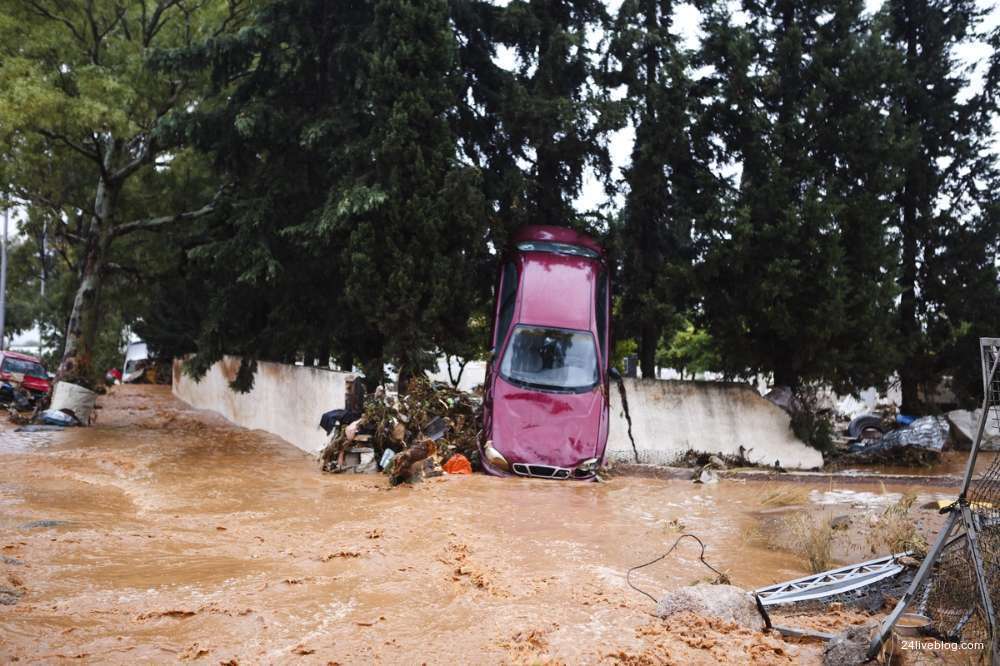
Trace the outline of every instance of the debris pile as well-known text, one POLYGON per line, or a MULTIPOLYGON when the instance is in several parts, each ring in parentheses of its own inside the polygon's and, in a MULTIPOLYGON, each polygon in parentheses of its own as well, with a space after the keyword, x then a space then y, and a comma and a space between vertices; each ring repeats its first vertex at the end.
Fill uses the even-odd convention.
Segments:
POLYGON ((852 461, 866 463, 927 464, 937 459, 947 443, 949 435, 949 426, 945 419, 935 416, 927 416, 916 419, 909 424, 891 431, 876 439, 862 439, 848 449, 847 457, 852 461))
MULTIPOLYGON (((440 383, 432 383, 423 377, 410 381, 408 393, 401 396, 382 387, 364 400, 360 413, 351 411, 351 407, 324 415, 323 427, 333 431, 330 441, 321 455, 322 470, 333 473, 346 471, 367 472, 383 471, 388 474, 393 485, 448 473, 468 473, 480 467, 477 440, 479 430, 481 398, 440 383)), ((348 395, 357 397, 357 391, 351 388, 348 395)))
POLYGON ((14 424, 23 426, 38 421, 39 415, 45 413, 48 408, 50 400, 50 394, 37 394, 30 391, 23 386, 24 375, 11 373, 8 379, 0 382, 0 402, 6 409, 9 421, 14 424))

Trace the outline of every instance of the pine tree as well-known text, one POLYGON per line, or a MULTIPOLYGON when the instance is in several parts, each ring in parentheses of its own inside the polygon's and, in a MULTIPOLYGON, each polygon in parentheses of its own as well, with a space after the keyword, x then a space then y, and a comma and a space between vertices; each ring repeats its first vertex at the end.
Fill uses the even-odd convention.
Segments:
POLYGON ((518 162, 527 165, 521 201, 512 209, 515 223, 583 225, 572 204, 581 189, 585 167, 590 166, 605 173, 611 168, 603 140, 608 115, 602 114, 603 100, 592 87, 596 65, 591 42, 595 30, 607 24, 607 14, 602 0, 512 0, 497 17, 494 33, 496 42, 514 49, 519 61, 512 80, 503 88, 498 110, 507 148, 518 162))
POLYGON ((368 65, 365 96, 373 119, 369 133, 356 141, 355 154, 372 156, 369 162, 357 161, 348 180, 332 192, 324 216, 346 238, 341 258, 346 268, 345 295, 356 322, 383 340, 385 357, 395 363, 402 376, 426 369, 426 353, 468 333, 475 300, 457 286, 475 285, 486 249, 486 216, 478 169, 459 163, 457 142, 449 121, 464 90, 458 68, 455 38, 450 28, 446 3, 442 0, 414 0, 406 4, 385 0, 375 4, 374 20, 364 43, 368 65), (343 211, 343 202, 372 198, 374 204, 363 211, 343 211))
POLYGON ((887 40, 897 49, 899 65, 892 83, 890 111, 896 124, 896 161, 902 172, 902 180, 893 193, 902 256, 899 277, 900 300, 898 330, 904 357, 898 369, 902 392, 902 410, 915 414, 921 409, 919 388, 932 391, 943 371, 941 352, 954 352, 954 345, 961 341, 961 351, 968 355, 974 344, 972 329, 983 331, 974 321, 988 321, 995 308, 982 309, 972 302, 996 300, 995 267, 991 266, 988 246, 996 241, 996 228, 984 206, 983 186, 995 181, 988 174, 992 157, 986 156, 983 141, 989 134, 989 124, 983 122, 981 96, 962 100, 969 80, 954 55, 957 47, 973 38, 981 12, 972 0, 889 0, 881 13, 887 40))
POLYGON ((674 4, 669 0, 625 0, 615 19, 609 49, 611 71, 605 80, 606 86, 625 86, 625 104, 636 132, 631 162, 625 173, 627 191, 620 234, 623 248, 622 307, 626 335, 638 338, 640 367, 644 376, 654 377, 658 343, 681 313, 695 302, 691 266, 695 257, 694 232, 696 221, 703 218, 715 195, 713 178, 705 163, 705 146, 696 147, 693 126, 696 98, 688 72, 691 55, 679 46, 679 38, 671 32, 674 4))
POLYGON ((372 382, 381 381, 384 364, 391 361, 403 376, 425 369, 437 349, 465 354, 478 329, 472 323, 489 287, 484 277, 487 221, 479 170, 461 159, 454 127, 459 103, 466 93, 457 58, 457 44, 444 0, 366 3, 275 0, 257 12, 248 31, 163 58, 162 67, 210 67, 218 88, 184 129, 195 143, 216 156, 218 167, 235 183, 225 223, 203 228, 182 260, 191 278, 161 285, 174 309, 197 322, 195 339, 183 341, 198 350, 190 368, 198 375, 224 354, 239 354, 245 360, 237 388, 249 388, 256 360, 335 359, 342 365, 362 364, 372 382), (200 282, 217 286, 207 307, 191 312, 188 295, 200 282))
MULTIPOLYGON (((194 334, 183 344, 196 353, 189 367, 198 376, 225 354, 240 355, 245 361, 238 388, 249 388, 255 360, 294 362, 299 356, 325 364, 333 354, 349 367, 380 343, 351 320, 344 294, 344 267, 338 259, 346 237, 336 234, 323 215, 335 183, 347 177, 352 160, 350 137, 367 132, 370 123, 361 94, 365 58, 361 41, 372 20, 371 7, 356 3, 273 1, 260 6, 246 31, 162 58, 161 67, 210 69, 217 88, 183 130, 196 145, 215 156, 216 167, 234 183, 225 220, 181 241, 190 248, 179 264, 180 280, 165 276, 159 286, 174 311, 194 321, 194 334), (212 285, 207 303, 193 310, 188 293, 203 284, 212 285)), ((369 205, 366 199, 339 202, 346 211, 369 205)))
POLYGON ((771 374, 775 384, 797 387, 816 380, 833 381, 845 389, 887 374, 882 354, 887 345, 879 334, 867 339, 868 349, 860 354, 854 321, 877 322, 892 304, 881 264, 889 255, 878 195, 882 175, 878 161, 887 140, 878 104, 881 63, 876 40, 866 40, 860 2, 771 0, 747 6, 747 25, 737 25, 722 5, 708 8, 702 59, 713 70, 707 79, 714 93, 705 121, 724 147, 720 165, 739 168, 739 184, 725 200, 726 211, 708 230, 706 258, 701 273, 706 322, 721 351, 723 364, 732 375, 771 374))

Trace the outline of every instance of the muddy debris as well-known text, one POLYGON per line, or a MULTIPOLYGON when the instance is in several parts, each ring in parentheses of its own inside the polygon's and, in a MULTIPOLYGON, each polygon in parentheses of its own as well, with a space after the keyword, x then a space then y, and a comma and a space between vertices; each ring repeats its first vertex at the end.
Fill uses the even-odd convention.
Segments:
POLYGON ((657 604, 656 615, 662 619, 666 619, 678 613, 689 612, 705 617, 712 617, 757 631, 763 630, 765 626, 764 620, 757 608, 754 598, 750 593, 738 587, 725 584, 714 585, 700 584, 674 590, 666 594, 657 604))
MULTIPOLYGON (((344 426, 343 420, 333 423, 334 411, 328 420, 332 433, 330 440, 320 457, 323 471, 335 473, 347 471, 380 471, 389 475, 391 484, 411 483, 445 474, 447 467, 457 468, 463 474, 479 469, 478 435, 481 400, 478 396, 421 378, 410 380, 408 393, 402 396, 381 387, 365 399, 359 417, 344 426), (350 459, 350 455, 358 455, 360 460, 355 462, 350 459), (449 465, 453 457, 457 461, 449 465)), ((338 420, 352 415, 350 408, 335 416, 338 420)))
POLYGON ((24 593, 16 588, 4 586, 0 586, 0 605, 6 605, 11 606, 16 604, 23 595, 24 593))
POLYGON ((694 483, 709 484, 717 483, 719 480, 718 474, 714 471, 705 467, 697 473, 694 483))
POLYGON ((865 440, 852 445, 841 459, 842 462, 871 464, 888 463, 907 465, 927 465, 938 460, 949 439, 949 424, 943 417, 927 416, 915 420, 910 424, 887 433, 877 440, 865 440))
POLYGON ((25 530, 38 529, 45 529, 58 527, 69 524, 69 521, 44 519, 46 520, 38 520, 25 523, 19 526, 19 529, 25 530))
POLYGON ((876 625, 872 624, 857 626, 852 626, 834 637, 827 645, 823 654, 823 666, 854 666, 867 662, 867 653, 876 625))
POLYGON ((762 462, 751 460, 752 448, 746 448, 741 445, 736 454, 725 454, 721 452, 709 453, 689 449, 678 457, 673 464, 677 466, 722 471, 743 468, 760 467, 762 462))

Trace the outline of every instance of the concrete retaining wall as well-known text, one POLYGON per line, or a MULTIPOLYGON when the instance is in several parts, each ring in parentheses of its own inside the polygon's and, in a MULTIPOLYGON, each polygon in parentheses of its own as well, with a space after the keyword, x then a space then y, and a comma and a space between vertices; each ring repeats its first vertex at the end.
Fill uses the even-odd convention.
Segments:
POLYGON ((319 426, 320 416, 326 411, 344 407, 346 380, 352 375, 342 372, 265 362, 259 363, 253 390, 246 394, 235 393, 227 386, 235 377, 240 362, 237 357, 227 357, 214 365, 199 383, 181 371, 180 361, 175 361, 173 371, 173 395, 195 408, 211 410, 220 414, 233 423, 246 428, 263 430, 278 436, 306 452, 317 453, 325 446, 328 437, 319 426))
MULTIPOLYGON (((719 382, 625 379, 640 463, 671 464, 689 450, 737 455, 740 445, 749 450, 748 459, 770 465, 777 461, 785 468, 810 468, 823 465, 820 453, 796 439, 789 427, 789 415, 763 398, 749 385, 719 382)), ((174 363, 173 394, 193 407, 215 411, 239 426, 263 430, 278 436, 309 453, 318 453, 328 440, 318 424, 323 412, 343 407, 348 373, 272 363, 260 362, 253 391, 245 395, 232 392, 227 384, 235 378, 240 359, 228 357, 213 366, 200 383, 181 373, 179 361, 174 363)), ((612 384, 608 460, 634 462, 634 457, 617 388, 612 384)))
MULTIPOLYGON (((627 397, 633 424, 632 430, 641 463, 672 464, 688 450, 737 455, 740 446, 750 450, 747 456, 751 461, 769 465, 779 460, 782 467, 807 469, 822 465, 822 455, 796 438, 789 428, 790 418, 785 412, 760 396, 756 390, 745 384, 717 382, 625 379, 627 397)), ((611 417, 607 460, 630 462, 635 461, 617 388, 612 384, 611 399, 611 417)))

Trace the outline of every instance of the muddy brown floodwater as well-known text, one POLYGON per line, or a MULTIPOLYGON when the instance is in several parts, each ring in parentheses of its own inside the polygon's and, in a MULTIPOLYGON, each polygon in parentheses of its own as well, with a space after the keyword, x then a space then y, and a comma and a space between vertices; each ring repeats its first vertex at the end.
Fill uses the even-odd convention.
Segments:
MULTIPOLYGON (((76 658, 91 662, 316 663, 623 662, 634 663, 805 663, 819 661, 818 644, 794 643, 695 615, 656 620, 650 600, 626 587, 625 570, 662 554, 682 531, 699 535, 709 546, 705 557, 742 587, 751 588, 805 574, 803 557, 750 537, 776 508, 763 505, 776 492, 802 493, 802 485, 728 480, 708 487, 680 481, 618 477, 601 484, 445 476, 411 487, 389 488, 384 476, 323 476, 312 459, 276 437, 231 426, 217 416, 188 408, 170 396, 169 387, 121 386, 104 398, 95 427, 26 434, 0 427, 0 602, 0 662, 47 662, 76 658)), ((635 580, 655 595, 711 575, 697 560, 697 547, 685 542, 671 558, 641 571, 635 580)), ((837 512, 885 504, 899 488, 838 487, 826 481, 805 499, 811 512, 837 512)), ((808 623, 831 630, 869 618, 842 611, 808 623)))

